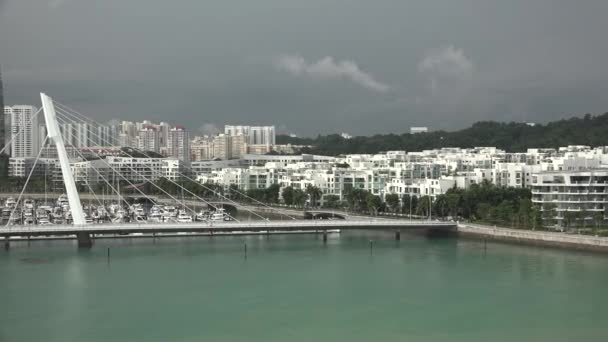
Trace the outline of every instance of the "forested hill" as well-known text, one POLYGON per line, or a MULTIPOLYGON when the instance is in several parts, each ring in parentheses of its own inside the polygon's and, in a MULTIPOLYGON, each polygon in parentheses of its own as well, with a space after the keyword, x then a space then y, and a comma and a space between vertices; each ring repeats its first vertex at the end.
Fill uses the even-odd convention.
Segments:
POLYGON ((470 127, 462 130, 450 132, 444 131, 435 131, 427 133, 413 134, 391 134, 353 137, 352 139, 344 139, 340 135, 335 134, 313 138, 295 138, 284 135, 277 136, 277 144, 313 145, 311 149, 306 148, 301 152, 325 155, 332 155, 362 153, 374 153, 393 150, 417 151, 445 147, 459 147, 466 148, 482 146, 492 146, 511 152, 525 152, 527 148, 556 148, 562 146, 575 145, 603 146, 608 145, 608 113, 595 116, 587 114, 582 118, 576 117, 569 119, 552 122, 545 125, 530 126, 524 123, 477 122, 470 127))

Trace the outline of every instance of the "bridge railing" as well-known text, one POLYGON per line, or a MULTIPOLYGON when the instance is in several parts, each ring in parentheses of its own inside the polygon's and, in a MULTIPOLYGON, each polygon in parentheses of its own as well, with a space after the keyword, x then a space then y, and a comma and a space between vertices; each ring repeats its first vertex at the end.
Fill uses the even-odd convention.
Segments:
POLYGON ((11 226, 4 228, 0 228, 0 234, 7 235, 13 235, 21 233, 26 234, 36 233, 41 234, 47 233, 76 232, 102 232, 106 231, 110 232, 121 231, 152 231, 165 230, 177 231, 197 229, 215 230, 219 231, 224 230, 237 230, 240 228, 247 230, 258 229, 262 231, 266 229, 276 230, 282 228, 291 229, 293 230, 298 228, 309 229, 318 228, 319 230, 346 227, 427 227, 431 226, 438 227, 448 227, 456 225, 451 222, 429 221, 417 221, 383 220, 369 219, 371 220, 357 220, 345 221, 339 220, 295 221, 291 220, 287 221, 262 221, 240 222, 206 222, 184 223, 147 223, 143 224, 137 223, 107 224, 74 225, 28 226, 11 226))

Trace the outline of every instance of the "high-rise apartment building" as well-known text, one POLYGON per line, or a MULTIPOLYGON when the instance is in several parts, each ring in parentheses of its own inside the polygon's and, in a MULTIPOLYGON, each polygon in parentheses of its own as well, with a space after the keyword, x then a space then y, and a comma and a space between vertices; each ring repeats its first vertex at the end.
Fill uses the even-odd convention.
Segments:
POLYGON ((275 131, 275 126, 253 126, 250 128, 249 145, 275 145, 276 140, 275 131))
POLYGON ((228 135, 224 134, 219 134, 214 138, 213 143, 213 157, 226 160, 232 158, 232 137, 228 135))
MULTIPOLYGON (((5 115, 0 115, 0 150, 4 149, 6 145, 7 139, 5 124, 5 115)), ((7 150, 0 155, 0 177, 6 177, 8 174, 8 155, 7 150)), ((0 68, 0 108, 4 110, 4 101, 2 73, 0 68)))
POLYGON ((160 151, 159 136, 160 136, 158 131, 155 127, 151 126, 145 126, 139 131, 138 138, 138 148, 143 151, 147 151, 158 152, 160 151))
POLYGON ((188 131, 184 127, 180 126, 177 126, 169 130, 168 138, 167 143, 167 156, 169 157, 176 158, 182 161, 190 161, 190 140, 188 131))
POLYGON ((11 145, 11 157, 33 157, 37 156, 39 150, 38 133, 38 123, 37 116, 34 117, 37 111, 37 107, 26 105, 17 105, 13 106, 4 106, 4 120, 10 120, 10 133, 12 142, 11 145))
POLYGON ((244 155, 247 154, 247 145, 248 147, 246 135, 245 137, 243 134, 239 135, 231 136, 231 158, 240 158, 244 155))
POLYGON ((226 125, 224 133, 229 136, 233 136, 244 135, 246 138, 246 143, 249 145, 275 145, 276 141, 275 126, 242 126, 226 125))
POLYGON ((201 161, 213 159, 213 142, 214 138, 207 136, 195 136, 191 142, 191 147, 190 145, 191 153, 191 161, 201 161))
POLYGON ((161 148, 166 148, 168 144, 169 134, 170 129, 171 131, 171 125, 165 122, 161 122, 158 126, 157 124, 156 127, 159 132, 159 143, 161 148))

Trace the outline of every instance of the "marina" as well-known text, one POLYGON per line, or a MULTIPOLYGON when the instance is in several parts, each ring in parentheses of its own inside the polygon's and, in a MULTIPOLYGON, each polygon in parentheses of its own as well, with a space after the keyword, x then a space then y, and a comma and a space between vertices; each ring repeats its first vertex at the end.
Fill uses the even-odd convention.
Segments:
MULTIPOLYGON (((216 208, 202 203, 198 212, 189 214, 185 208, 168 205, 134 203, 129 206, 113 201, 104 201, 95 206, 92 202, 82 204, 84 216, 87 224, 120 223, 183 223, 216 221, 217 222, 235 220, 223 207, 216 208)), ((20 205, 12 196, 2 202, 1 213, 1 224, 5 226, 20 225, 39 225, 44 226, 60 224, 65 225, 73 223, 69 202, 66 195, 61 195, 55 201, 49 200, 24 199, 20 205)))

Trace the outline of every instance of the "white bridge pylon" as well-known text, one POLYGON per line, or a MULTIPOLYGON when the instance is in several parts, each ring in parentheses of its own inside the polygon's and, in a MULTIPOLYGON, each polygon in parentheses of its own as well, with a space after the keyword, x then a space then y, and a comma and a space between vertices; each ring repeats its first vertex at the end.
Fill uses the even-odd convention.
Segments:
POLYGON ((66 190, 71 213, 74 225, 85 225, 86 222, 82 206, 75 182, 71 170, 69 159, 67 154, 62 136, 57 120, 53 101, 50 97, 43 93, 41 93, 41 100, 49 139, 52 139, 57 149, 59 161, 66 190))

